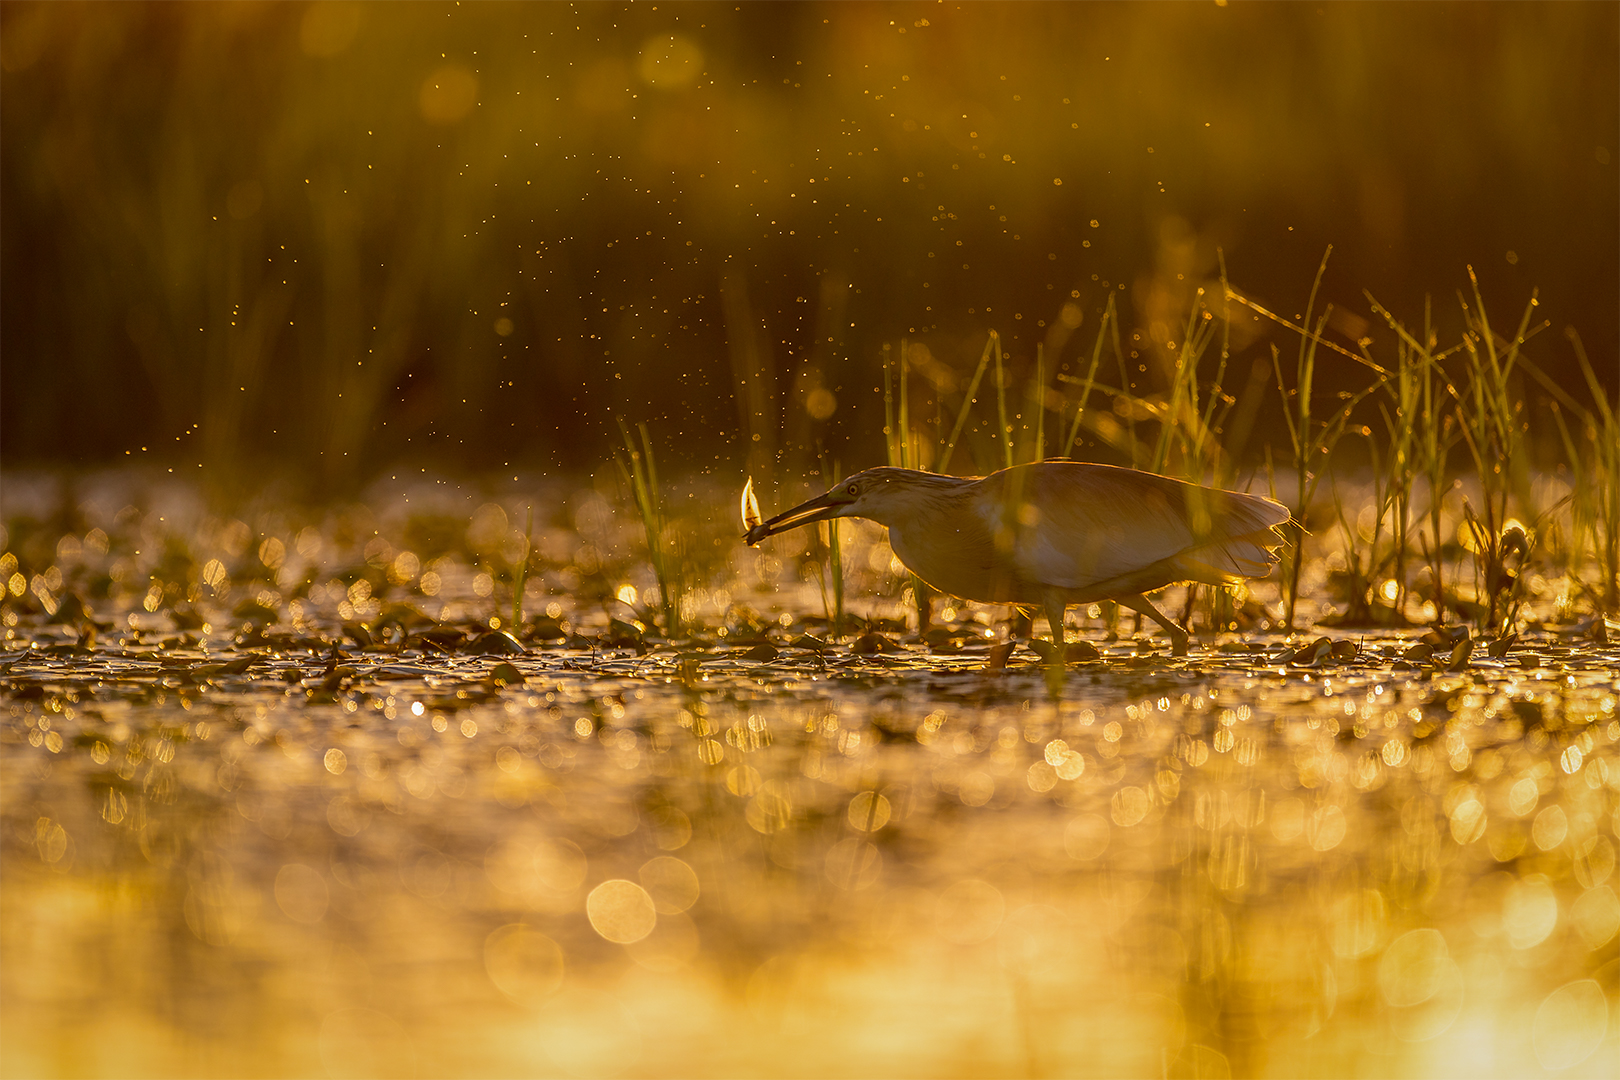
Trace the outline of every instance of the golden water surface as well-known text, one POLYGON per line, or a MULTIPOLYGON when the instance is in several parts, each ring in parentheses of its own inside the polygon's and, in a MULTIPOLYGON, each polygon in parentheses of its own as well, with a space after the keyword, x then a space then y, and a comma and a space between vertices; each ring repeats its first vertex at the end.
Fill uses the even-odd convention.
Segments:
POLYGON ((536 650, 507 658, 355 650, 332 680, 328 657, 294 646, 246 650, 219 636, 130 633, 87 652, 36 647, 5 655, 4 1069, 9 1076, 965 1075, 1018 1076, 1604 1076, 1617 1072, 1615 841, 1620 783, 1614 649, 1545 641, 1448 671, 1395 658, 1408 642, 1364 642, 1356 659, 1291 665, 1279 645, 1204 644, 1182 661, 1125 641, 1053 682, 1035 665, 985 671, 984 645, 947 655, 797 649, 536 650))

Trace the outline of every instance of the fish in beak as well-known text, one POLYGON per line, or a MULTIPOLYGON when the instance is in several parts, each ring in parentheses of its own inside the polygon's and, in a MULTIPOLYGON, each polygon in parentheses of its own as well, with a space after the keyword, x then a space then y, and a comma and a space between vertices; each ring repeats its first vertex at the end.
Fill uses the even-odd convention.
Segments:
POLYGON ((745 531, 750 530, 762 523, 762 515, 757 498, 754 494, 751 475, 747 480, 741 496, 740 509, 745 531))
MULTIPOLYGON (((770 536, 796 527, 837 517, 844 508, 856 501, 846 486, 842 486, 805 502, 768 520, 748 520, 749 516, 745 509, 744 522, 747 528, 744 538, 747 544, 751 546, 770 536)), ((752 494, 750 487, 745 493, 745 503, 752 494)), ((755 502, 755 514, 759 513, 755 502)))

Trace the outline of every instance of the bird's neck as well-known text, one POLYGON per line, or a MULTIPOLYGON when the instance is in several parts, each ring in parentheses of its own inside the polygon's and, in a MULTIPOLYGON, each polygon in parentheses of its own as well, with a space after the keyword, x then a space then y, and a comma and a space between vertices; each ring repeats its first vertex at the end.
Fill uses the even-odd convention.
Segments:
POLYGON ((978 557, 983 538, 983 527, 971 504, 976 481, 950 477, 940 477, 949 482, 916 487, 907 492, 904 503, 894 506, 886 516, 891 548, 904 564, 936 587, 961 593, 961 588, 953 588, 958 554, 971 561, 978 557))
POLYGON ((904 528, 908 531, 931 528, 942 518, 961 512, 970 489, 976 484, 976 480, 907 470, 910 480, 904 486, 896 485, 881 506, 868 514, 871 519, 894 530, 904 528))

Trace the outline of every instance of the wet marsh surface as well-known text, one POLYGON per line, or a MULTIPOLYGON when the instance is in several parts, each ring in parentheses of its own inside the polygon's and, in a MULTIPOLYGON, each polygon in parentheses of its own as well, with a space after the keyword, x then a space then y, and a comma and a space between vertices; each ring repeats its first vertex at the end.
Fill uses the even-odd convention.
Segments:
MULTIPOLYGON (((4 1070, 8 1075, 1603 1076, 1615 1073, 1620 650, 1598 621, 1530 623, 1509 648, 1454 630, 1200 633, 1188 657, 1171 657, 1163 636, 1091 619, 1069 631, 1098 650, 1057 673, 1022 641, 1008 654, 1005 610, 936 606, 925 638, 891 588, 868 587, 887 570, 876 531, 846 544, 854 610, 874 621, 832 633, 806 547, 746 552, 731 539, 674 641, 631 615, 650 584, 600 505, 583 497, 568 529, 532 537, 549 559, 527 580, 524 623, 508 635, 511 580, 498 550, 524 531, 486 506, 457 521, 453 546, 431 559, 405 550, 416 516, 334 517, 307 527, 130 509, 65 530, 13 513, 7 539, 23 555, 49 538, 51 567, 7 594, 3 679, 4 1070)), ((1275 583, 1259 583, 1252 611, 1275 609, 1275 583)))

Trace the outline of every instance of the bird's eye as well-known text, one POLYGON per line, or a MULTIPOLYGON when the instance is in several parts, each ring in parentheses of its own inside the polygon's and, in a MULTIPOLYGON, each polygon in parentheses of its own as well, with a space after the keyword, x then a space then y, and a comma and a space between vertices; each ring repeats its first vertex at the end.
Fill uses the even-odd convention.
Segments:
POLYGON ((858 496, 859 490, 857 486, 852 484, 847 489, 848 494, 853 497, 858 496))

